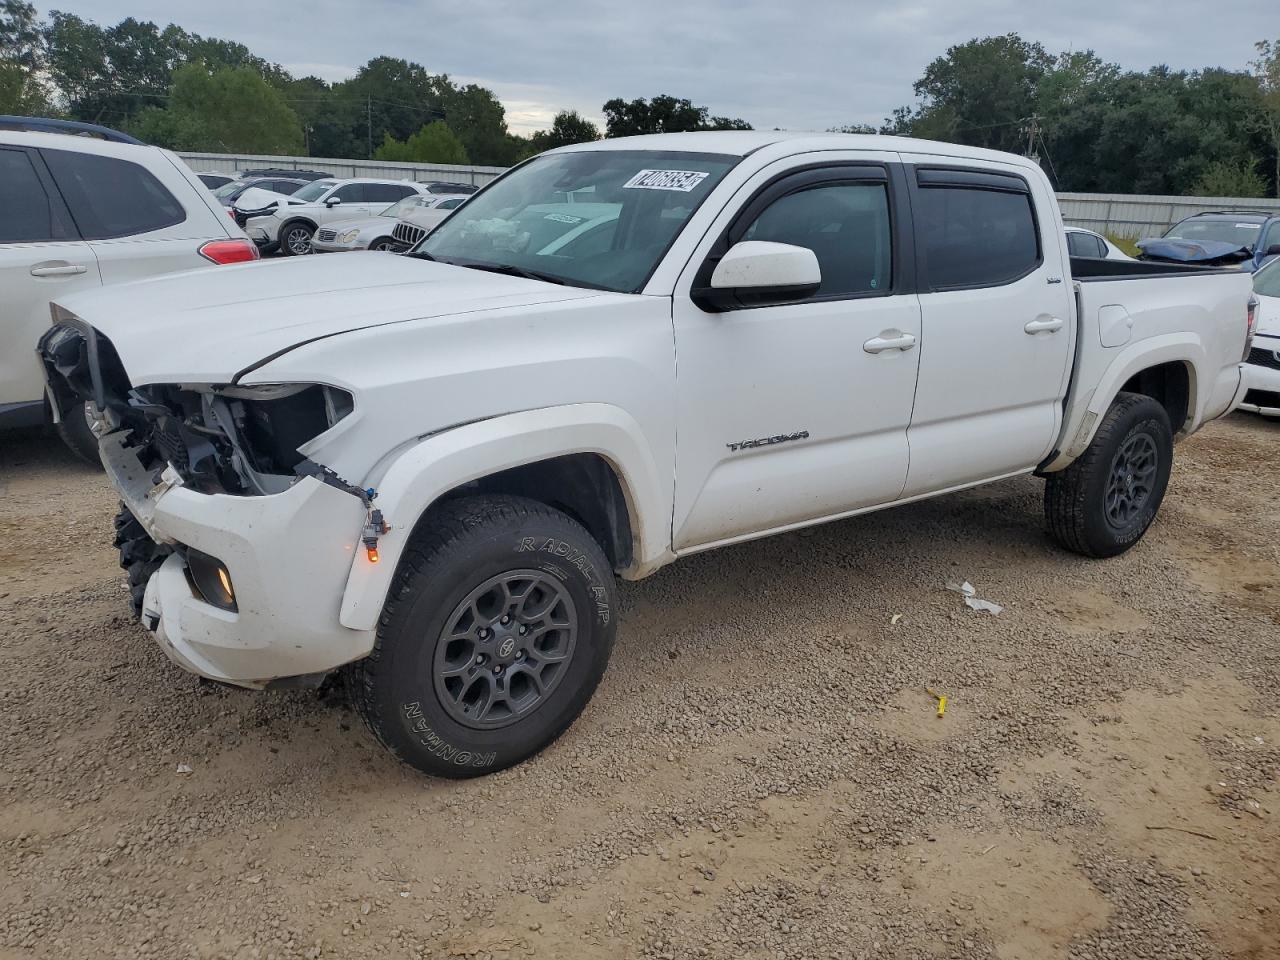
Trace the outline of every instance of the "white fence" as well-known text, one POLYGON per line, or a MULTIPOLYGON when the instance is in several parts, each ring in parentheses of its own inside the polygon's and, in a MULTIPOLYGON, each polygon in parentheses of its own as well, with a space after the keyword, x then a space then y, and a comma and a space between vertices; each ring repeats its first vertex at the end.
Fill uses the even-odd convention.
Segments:
POLYGON ((203 173, 234 174, 243 169, 264 168, 297 170, 301 169, 325 172, 341 178, 362 177, 418 180, 441 180, 482 185, 496 178, 506 168, 484 166, 408 163, 311 157, 215 154, 211 153, 179 153, 193 170, 203 173))
MULTIPOLYGON (((1156 235, 1184 217, 1203 211, 1268 211, 1280 214, 1280 200, 1109 194, 1059 193, 1058 197, 1066 223, 1121 237, 1134 238, 1156 235)), ((501 167, 408 163, 326 158, 198 153, 181 153, 182 158, 196 171, 233 174, 240 170, 254 168, 309 169, 330 173, 338 177, 373 177, 418 180, 444 180, 482 185, 492 180, 505 170, 501 167)))
POLYGON ((1158 235, 1174 223, 1193 214, 1208 211, 1262 211, 1280 214, 1280 200, 1236 198, 1211 198, 1147 195, 1120 195, 1060 193, 1058 197, 1064 218, 1068 224, 1131 239, 1158 235))

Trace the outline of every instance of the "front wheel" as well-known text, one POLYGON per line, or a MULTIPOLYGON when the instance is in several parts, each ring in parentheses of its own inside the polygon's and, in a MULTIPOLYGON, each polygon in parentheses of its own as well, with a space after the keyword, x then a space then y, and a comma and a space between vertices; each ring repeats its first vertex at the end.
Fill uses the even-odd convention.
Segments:
POLYGON ((1045 494, 1045 510, 1050 534, 1060 545, 1073 552, 1096 558, 1116 556, 1128 550, 1143 536, 1154 519, 1165 494, 1172 466, 1173 441, 1169 417, 1162 405, 1146 395, 1122 392, 1110 407, 1085 453, 1067 468, 1048 477, 1045 494))
POLYGON ((296 221, 285 224, 281 229, 279 245, 282 253, 286 256, 297 256, 312 254, 312 238, 315 232, 312 226, 304 222, 296 221))
POLYGON ((536 501, 509 496, 482 496, 445 503, 405 551, 384 608, 373 653, 349 670, 352 698, 374 735, 402 760, 429 774, 459 779, 493 772, 520 762, 547 746, 569 727, 588 702, 606 668, 617 630, 614 573, 600 547, 577 521, 536 501))
POLYGON ((399 244, 391 238, 383 237, 372 242, 369 247, 370 250, 375 251, 396 252, 399 248, 399 244))

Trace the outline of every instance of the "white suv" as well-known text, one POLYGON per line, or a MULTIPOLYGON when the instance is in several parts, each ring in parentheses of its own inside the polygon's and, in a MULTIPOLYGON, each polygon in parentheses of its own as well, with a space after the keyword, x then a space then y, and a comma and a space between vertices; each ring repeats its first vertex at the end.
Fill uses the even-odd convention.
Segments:
POLYGON ((278 249, 287 257, 312 253, 312 239, 320 225, 339 221, 372 217, 385 209, 389 205, 411 195, 429 195, 429 185, 400 180, 355 178, 317 180, 303 187, 264 215, 251 217, 244 223, 248 235, 263 252, 272 252, 278 249))
MULTIPOLYGON (((64 121, 0 117, 0 428, 41 425, 49 416, 40 369, 34 351, 38 338, 50 325, 49 300, 80 290, 194 268, 257 259, 257 251, 193 171, 176 155, 106 128, 64 121)), ((97 445, 82 416, 58 424, 61 435, 78 454, 98 463, 97 445)))

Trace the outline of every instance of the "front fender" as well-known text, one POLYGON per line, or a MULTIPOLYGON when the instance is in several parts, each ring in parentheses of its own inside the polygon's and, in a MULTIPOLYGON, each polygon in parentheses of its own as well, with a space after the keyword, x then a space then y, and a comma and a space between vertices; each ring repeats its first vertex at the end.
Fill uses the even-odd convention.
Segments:
POLYGON ((399 454, 382 473, 376 502, 392 529, 379 540, 379 562, 371 563, 364 551, 358 551, 347 582, 340 613, 340 623, 354 630, 374 629, 398 564, 417 521, 435 501, 458 486, 507 469, 577 452, 598 454, 614 467, 626 498, 633 535, 633 574, 659 566, 669 554, 672 485, 670 464, 661 472, 638 423, 630 414, 611 404, 583 403, 539 409, 505 415, 450 429, 422 440, 399 454))

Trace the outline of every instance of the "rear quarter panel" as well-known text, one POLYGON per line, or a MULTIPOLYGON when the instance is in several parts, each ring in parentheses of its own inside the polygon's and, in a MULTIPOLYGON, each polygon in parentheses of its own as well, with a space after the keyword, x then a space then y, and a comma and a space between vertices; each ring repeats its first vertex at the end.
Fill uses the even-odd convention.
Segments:
POLYGON ((1103 415, 1125 383, 1138 372, 1163 363, 1176 362, 1186 365, 1190 388, 1187 419, 1178 433, 1185 436, 1228 410, 1238 387, 1246 327, 1246 309, 1251 290, 1251 277, 1243 271, 1140 278, 1077 280, 1079 316, 1076 368, 1057 457, 1046 468, 1052 470, 1064 467, 1087 447, 1103 415))

